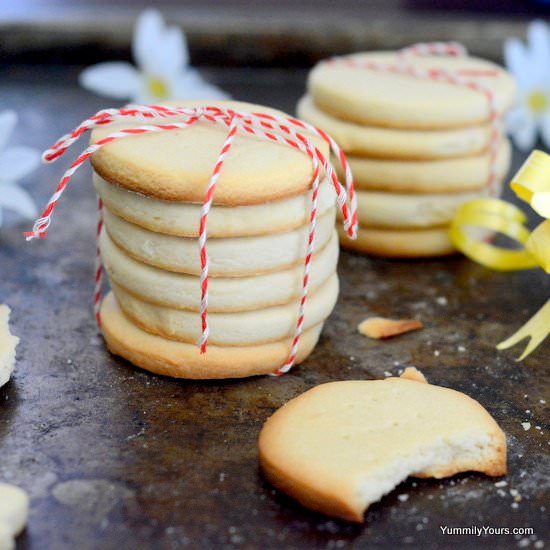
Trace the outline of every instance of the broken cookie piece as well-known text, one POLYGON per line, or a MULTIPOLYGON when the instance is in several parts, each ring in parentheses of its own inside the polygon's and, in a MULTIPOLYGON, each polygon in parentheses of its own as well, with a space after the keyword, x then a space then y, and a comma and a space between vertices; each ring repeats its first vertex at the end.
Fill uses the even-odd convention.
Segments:
POLYGON ((358 331, 362 334, 370 338, 377 339, 383 339, 388 338, 423 328, 422 321, 411 319, 398 320, 379 317, 373 317, 371 318, 367 318, 358 325, 358 331))
POLYGON ((506 436, 491 416, 479 403, 460 392, 426 383, 420 373, 410 370, 405 377, 371 381, 345 381, 322 384, 289 401, 269 418, 260 433, 259 446, 260 463, 265 476, 275 487, 291 496, 307 507, 330 516, 356 522, 362 522, 365 510, 409 476, 441 478, 468 471, 481 472, 491 476, 500 476, 506 473, 506 436))
POLYGON ((15 365, 16 349, 19 339, 11 334, 9 328, 9 323, 10 309, 5 305, 0 305, 0 386, 2 386, 8 382, 15 365))

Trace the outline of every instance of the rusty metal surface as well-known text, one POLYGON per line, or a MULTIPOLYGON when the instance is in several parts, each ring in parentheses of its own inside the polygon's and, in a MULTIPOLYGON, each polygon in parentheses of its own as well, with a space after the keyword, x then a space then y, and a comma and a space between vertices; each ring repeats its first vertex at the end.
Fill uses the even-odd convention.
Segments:
MULTIPOLYGON (((66 193, 46 241, 26 244, 19 233, 28 226, 21 224, 0 230, 0 300, 13 307, 12 330, 22 338, 14 380, 0 390, 0 478, 20 485, 30 492, 32 505, 28 529, 18 540, 19 549, 322 548, 452 548, 511 548, 529 543, 530 547, 548 535, 547 521, 549 464, 548 387, 549 347, 547 343, 520 365, 513 360, 518 350, 498 354, 493 345, 510 334, 542 304, 550 292, 549 280, 539 270, 499 275, 458 257, 442 261, 384 261, 342 253, 339 271, 343 281, 340 300, 324 331, 318 347, 304 365, 281 379, 265 377, 236 381, 198 383, 174 380, 148 374, 108 354, 95 329, 89 305, 94 254, 94 198, 87 172, 80 173, 66 193), (352 526, 311 513, 272 489, 263 481, 257 465, 256 439, 262 423, 281 404, 318 383, 332 380, 381 378, 410 364, 420 368, 431 382, 458 389, 479 400, 493 414, 509 437, 509 472, 506 488, 496 488, 495 481, 480 475, 462 475, 445 481, 407 481, 367 512, 364 526, 352 526), (369 314, 422 318, 426 329, 385 342, 368 341, 355 331, 356 324, 369 314), (441 535, 440 526, 534 527, 535 535, 474 537, 441 535), (509 489, 517 490, 522 500, 515 504, 509 489), (520 423, 531 422, 528 432, 520 423)), ((76 88, 76 69, 0 68, 0 95, 3 106, 17 109, 22 119, 14 141, 43 148, 86 116, 107 103, 76 88)), ((304 72, 230 70, 213 74, 234 96, 290 110, 302 91, 304 72)), ((45 201, 62 169, 62 165, 40 168, 27 182, 40 202, 45 201)))

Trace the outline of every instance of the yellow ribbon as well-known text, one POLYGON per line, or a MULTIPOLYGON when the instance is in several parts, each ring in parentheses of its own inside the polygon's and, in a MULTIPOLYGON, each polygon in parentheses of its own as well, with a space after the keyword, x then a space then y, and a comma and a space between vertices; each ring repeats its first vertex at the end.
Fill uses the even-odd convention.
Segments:
POLYGON ((511 181, 510 186, 519 198, 526 202, 540 215, 545 218, 550 218, 550 155, 543 152, 535 150, 530 155, 511 181))
MULTIPOLYGON (((456 248, 475 261, 492 269, 504 271, 526 269, 540 267, 550 274, 550 212, 550 155, 534 150, 512 180, 510 186, 519 198, 528 203, 540 215, 546 218, 532 233, 525 225, 526 216, 519 208, 502 200, 494 199, 477 199, 464 204, 457 211, 450 228, 450 237, 456 248), (506 248, 488 243, 494 232, 498 232, 516 241, 519 245, 517 249, 506 248)), ((512 336, 497 346, 498 349, 506 349, 528 337, 529 341, 519 360, 523 359, 535 349, 550 333, 550 300, 512 336)))

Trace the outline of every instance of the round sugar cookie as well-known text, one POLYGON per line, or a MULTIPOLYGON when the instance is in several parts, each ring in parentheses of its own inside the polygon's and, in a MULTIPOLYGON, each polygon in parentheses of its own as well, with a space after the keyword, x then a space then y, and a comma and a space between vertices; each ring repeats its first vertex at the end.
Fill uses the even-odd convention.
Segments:
POLYGON ((493 418, 479 403, 461 392, 415 380, 391 377, 383 380, 338 381, 319 385, 292 399, 275 412, 264 424, 259 437, 259 458, 263 473, 275 487, 291 496, 308 508, 349 521, 362 522, 365 510, 409 476, 444 478, 460 472, 476 471, 492 476, 500 476, 506 473, 506 436, 493 418))
POLYGON ((22 532, 26 525, 29 511, 29 498, 27 493, 22 489, 14 485, 6 483, 0 483, 0 527, 5 529, 5 539, 12 539, 22 532))
MULTIPOLYGON (((445 129, 478 125, 488 122, 490 111, 488 101, 483 93, 462 86, 393 73, 381 72, 350 66, 343 62, 320 62, 311 72, 308 81, 308 91, 320 109, 338 118, 358 123, 395 128, 428 129, 445 129)), ((499 66, 487 61, 472 57, 422 56, 407 60, 412 66, 424 70, 442 69, 473 80, 489 89, 494 95, 497 112, 502 115, 513 105, 516 87, 511 76, 499 66)), ((355 54, 348 57, 354 62, 373 62, 395 67, 400 61, 397 52, 369 52, 355 54)))
POLYGON ((413 258, 443 256, 453 254, 456 250, 449 239, 449 227, 421 229, 399 229, 395 230, 376 228, 367 228, 359 226, 357 239, 353 240, 349 239, 346 234, 338 228, 341 246, 347 249, 376 256, 392 258, 413 258))
MULTIPOLYGON (((309 226, 305 225, 291 231, 260 236, 219 239, 208 238, 207 247, 209 258, 209 277, 235 277, 248 276, 286 269, 301 262, 305 256, 309 226)), ((197 238, 187 238, 155 233, 130 223, 115 215, 105 208, 104 213, 105 227, 112 240, 130 256, 149 265, 176 272, 199 275, 201 271, 198 242, 197 238)), ((328 243, 333 233, 335 218, 334 206, 317 219, 315 250, 319 250, 328 243)))
MULTIPOLYGON (((204 200, 206 189, 228 132, 226 126, 202 120, 185 129, 156 132, 123 138, 105 146, 93 154, 91 161, 94 169, 105 180, 126 188, 161 200, 200 203, 204 200)), ((310 188, 313 172, 311 160, 306 154, 291 147, 280 144, 239 131, 225 160, 215 191, 213 204, 227 206, 250 205, 280 200, 307 192, 310 188)), ((218 106, 248 113, 264 113, 287 117, 283 112, 252 104, 232 101, 195 101, 171 102, 182 107, 218 106)), ((90 142, 95 142, 121 129, 174 121, 181 118, 177 117, 171 119, 147 119, 113 124, 94 129, 90 142)), ((322 140, 310 135, 311 140, 327 155, 329 146, 322 140)))
POLYGON ((359 226, 395 229, 424 228, 449 225, 452 221, 457 208, 466 202, 489 195, 486 189, 479 192, 436 194, 416 194, 390 193, 371 191, 357 190, 358 218, 359 226))
MULTIPOLYGON (((186 237, 198 237, 201 205, 197 204, 158 200, 110 183, 94 173, 93 180, 95 189, 108 209, 121 218, 154 232, 186 237)), ((230 208, 223 206, 213 206, 209 212, 207 229, 209 238, 248 236, 268 234, 291 230, 308 223, 311 204, 311 191, 286 199, 248 206, 237 206, 230 208)), ((335 205, 335 193, 329 182, 325 180, 320 186, 318 198, 318 214, 321 215, 335 205)))
MULTIPOLYGON (((214 345, 223 346, 246 346, 278 341, 291 337, 294 332, 298 315, 298 298, 286 304, 249 311, 226 313, 209 313, 209 342, 214 345)), ((120 307, 127 317, 135 324, 148 332, 169 339, 192 344, 196 343, 201 335, 201 326, 199 313, 174 309, 151 304, 133 296, 115 284, 111 283, 112 290, 116 297, 120 307)), ((314 291, 309 293, 305 309, 304 328, 309 328, 323 322, 330 314, 336 302, 338 294, 338 276, 334 274, 314 291)))
MULTIPOLYGON (((105 229, 100 236, 100 247, 102 260, 109 278, 116 284, 135 296, 153 304, 183 310, 200 311, 200 281, 197 276, 175 273, 159 269, 133 259, 113 243, 105 229)), ((303 265, 299 264, 289 269, 243 278, 230 278, 214 277, 209 280, 209 313, 252 310, 287 303, 298 298, 302 291, 303 265)), ((335 229, 331 238, 327 244, 313 255, 310 274, 310 288, 312 292, 336 271, 339 251, 338 239, 335 229)))
MULTIPOLYGON (((365 157, 347 156, 358 189, 411 193, 448 193, 480 189, 486 187, 489 177, 490 155, 486 152, 479 155, 446 159, 409 161, 374 159, 365 157)), ((504 178, 510 167, 511 149, 509 140, 503 140, 500 145, 496 161, 496 174, 499 181, 504 178)))
POLYGON ((331 135, 345 152, 352 155, 387 159, 410 160, 430 160, 442 158, 459 157, 478 154, 487 149, 490 142, 491 128, 489 124, 444 130, 405 130, 363 125, 339 119, 324 112, 316 106, 311 97, 306 95, 302 97, 297 106, 297 113, 300 118, 324 130, 331 135))
MULTIPOLYGON (((286 363, 292 346, 292 339, 260 345, 243 347, 221 347, 209 345, 206 353, 202 354, 196 345, 173 341, 145 332, 127 319, 120 309, 113 294, 109 293, 105 298, 101 306, 102 331, 109 350, 114 354, 122 357, 136 366, 157 374, 179 378, 203 379, 237 378, 272 373, 286 363)), ((305 360, 317 343, 322 327, 322 323, 307 330, 302 334, 296 364, 305 360)))

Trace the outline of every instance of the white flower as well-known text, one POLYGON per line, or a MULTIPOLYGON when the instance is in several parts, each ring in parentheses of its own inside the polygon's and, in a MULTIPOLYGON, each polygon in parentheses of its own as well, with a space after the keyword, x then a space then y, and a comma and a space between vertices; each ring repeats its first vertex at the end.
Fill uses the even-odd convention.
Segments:
POLYGON ((535 144, 539 131, 545 145, 550 148, 550 29, 543 21, 535 21, 528 26, 527 45, 515 38, 506 41, 504 47, 506 65, 515 78, 518 85, 519 98, 518 105, 508 116, 508 129, 516 145, 521 149, 526 151, 532 149, 535 144))
POLYGON ((187 99, 227 99, 228 95, 218 88, 205 82, 197 71, 189 66, 189 55, 185 37, 179 28, 165 26, 161 14, 156 10, 150 9, 141 13, 137 20, 134 31, 132 48, 135 61, 139 70, 127 62, 105 62, 87 68, 80 74, 79 81, 84 88, 105 96, 123 100, 130 100, 136 103, 149 104, 168 99, 182 100, 187 99))
POLYGON ((14 147, 7 147, 10 136, 17 123, 17 114, 12 111, 2 111, 0 115, 0 226, 2 222, 2 209, 9 209, 29 219, 37 216, 37 210, 29 194, 15 182, 32 172, 38 165, 40 161, 40 152, 29 147, 18 146, 14 147))

